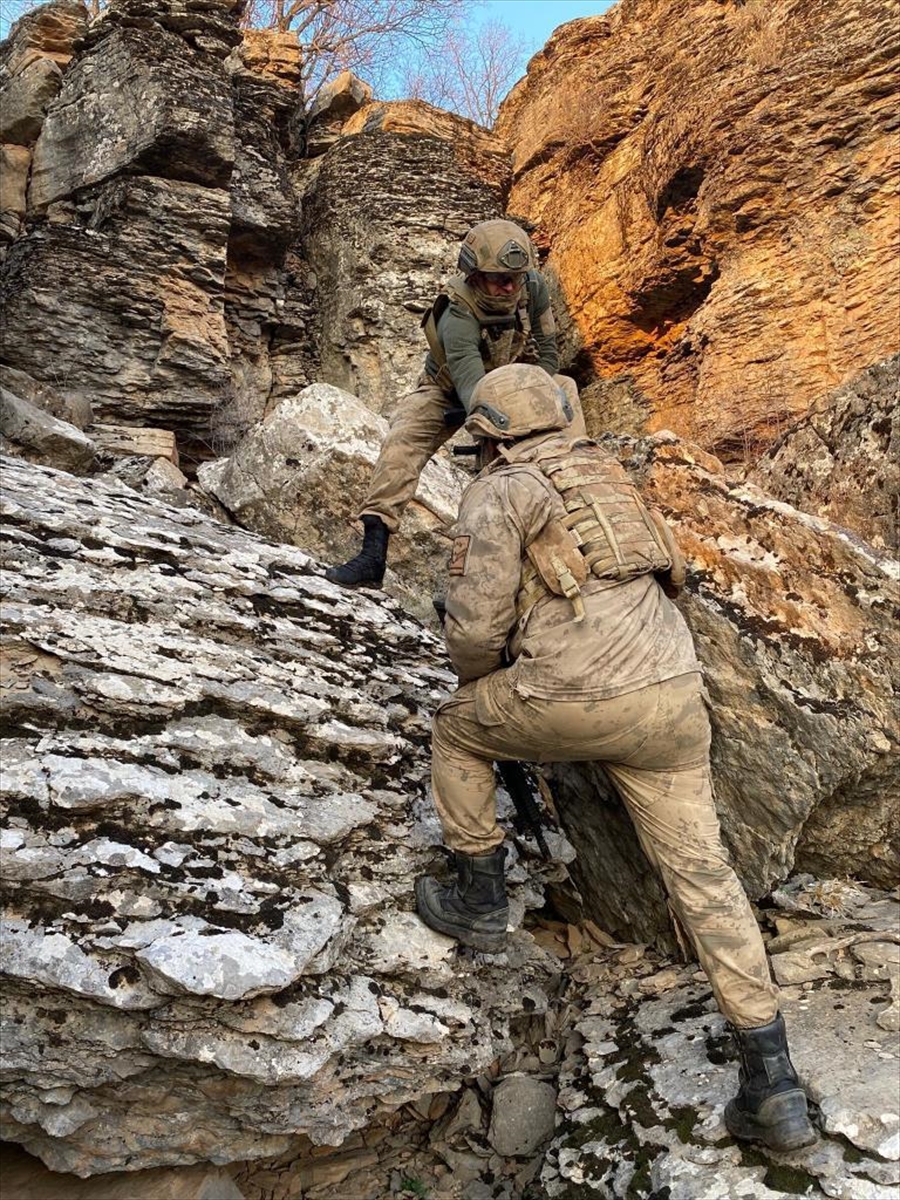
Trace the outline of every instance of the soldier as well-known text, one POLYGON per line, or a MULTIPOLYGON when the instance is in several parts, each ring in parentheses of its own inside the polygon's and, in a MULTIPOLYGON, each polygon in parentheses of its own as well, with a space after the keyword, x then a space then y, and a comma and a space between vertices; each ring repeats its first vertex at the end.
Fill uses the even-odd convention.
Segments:
MULTIPOLYGON (((534 249, 526 233, 512 222, 498 219, 478 224, 467 233, 458 258, 459 274, 448 281, 422 322, 429 349, 416 389, 400 402, 391 420, 360 515, 365 532, 361 552, 346 563, 326 570, 326 578, 343 585, 380 584, 384 575, 389 535, 397 530, 404 509, 414 495, 422 469, 438 449, 461 427, 476 383, 492 368, 522 360, 535 361, 551 376, 559 369, 556 330, 546 282, 537 270, 534 249)), ((584 431, 579 407, 575 423, 584 431)))
POLYGON ((428 875, 416 881, 416 908, 427 925, 481 951, 496 952, 505 945, 508 914, 504 877, 504 834, 496 820, 493 761, 602 761, 632 817, 641 845, 661 874, 675 912, 691 938, 723 1014, 732 1024, 741 1059, 740 1090, 725 1112, 727 1128, 738 1138, 761 1140, 775 1150, 797 1149, 815 1140, 804 1093, 792 1065, 760 932, 721 842, 709 766, 710 730, 697 660, 688 627, 670 597, 684 580, 683 562, 662 516, 645 508, 621 465, 592 441, 566 437, 565 395, 555 381, 534 366, 512 365, 494 370, 475 386, 465 427, 497 454, 465 492, 455 530, 446 599, 445 637, 460 688, 438 708, 433 721, 432 792, 446 843, 454 853, 458 878, 449 886, 428 875))

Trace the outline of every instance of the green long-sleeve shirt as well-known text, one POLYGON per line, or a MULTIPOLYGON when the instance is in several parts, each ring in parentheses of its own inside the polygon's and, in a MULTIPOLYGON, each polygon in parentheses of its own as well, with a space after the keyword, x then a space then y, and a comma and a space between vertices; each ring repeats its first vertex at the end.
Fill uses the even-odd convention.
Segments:
MULTIPOLYGON (((469 309, 459 303, 451 302, 438 321, 437 332, 446 356, 448 370, 460 403, 468 411, 473 388, 487 371, 481 349, 483 326, 469 309)), ((551 375, 557 374, 559 363, 556 330, 547 284, 539 273, 534 272, 529 286, 528 309, 532 335, 536 347, 538 364, 551 375)), ((426 371, 433 374, 437 368, 430 353, 426 362, 426 371)))

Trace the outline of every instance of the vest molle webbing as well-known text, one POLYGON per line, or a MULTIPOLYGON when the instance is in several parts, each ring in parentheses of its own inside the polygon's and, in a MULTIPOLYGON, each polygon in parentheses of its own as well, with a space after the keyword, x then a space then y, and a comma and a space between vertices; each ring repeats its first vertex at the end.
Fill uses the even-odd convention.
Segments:
POLYGON ((650 572, 670 579, 677 588, 683 582, 684 564, 668 525, 659 513, 647 509, 622 466, 592 441, 584 440, 563 445, 556 442, 537 446, 533 453, 515 459, 535 465, 563 499, 566 517, 551 519, 527 550, 516 607, 520 617, 547 594, 569 596, 575 608, 576 620, 582 620, 583 610, 579 586, 590 574, 597 578, 625 580, 650 572))

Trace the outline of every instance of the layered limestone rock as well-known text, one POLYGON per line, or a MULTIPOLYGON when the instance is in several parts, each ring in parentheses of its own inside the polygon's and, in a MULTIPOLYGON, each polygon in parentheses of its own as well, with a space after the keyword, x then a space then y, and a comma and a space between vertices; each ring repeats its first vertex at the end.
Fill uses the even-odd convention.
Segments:
POLYGON ((224 0, 212 6, 168 0, 147 7, 121 0, 91 25, 64 77, 59 94, 49 107, 35 147, 28 194, 29 227, 9 250, 3 277, 4 321, 2 355, 6 362, 57 388, 66 398, 90 400, 99 421, 164 425, 187 431, 206 431, 210 413, 226 394, 231 379, 223 297, 232 203, 228 189, 237 156, 231 82, 222 60, 239 39, 234 4, 224 0))
POLYGON ((34 145, 41 131, 47 107, 60 90, 64 70, 72 56, 75 41, 85 29, 87 17, 83 5, 69 0, 58 0, 25 15, 17 24, 12 34, 0 47, 0 249, 19 234, 25 214, 28 179, 34 145))
POLYGON ((821 1139, 813 1146, 791 1154, 768 1155, 755 1146, 737 1145, 724 1129, 722 1110, 733 1095, 738 1064, 731 1039, 704 980, 691 979, 692 970, 648 962, 634 946, 609 953, 606 963, 586 963, 571 971, 585 1003, 575 1025, 583 1040, 560 1066, 559 1125, 540 1179, 549 1200, 628 1200, 633 1197, 665 1196, 669 1200, 732 1200, 780 1200, 793 1195, 840 1200, 892 1200, 900 1183, 900 1113, 897 1088, 898 1050, 895 1034, 881 1021, 884 1008, 900 985, 897 924, 900 917, 896 896, 808 878, 808 884, 775 893, 777 935, 770 944, 777 970, 788 944, 807 970, 786 981, 780 993, 794 1062, 808 1090, 821 1139), (612 963, 632 961, 632 977, 615 986, 612 963))
POLYGON ((509 173, 507 149, 477 125, 420 102, 373 105, 367 84, 343 75, 316 97, 307 120, 302 107, 301 53, 296 35, 251 30, 241 42, 233 0, 116 0, 89 29, 49 105, 35 147, 5 146, 3 198, 11 238, 27 212, 27 230, 12 243, 4 272, 3 360, 79 402, 90 400, 101 423, 162 426, 176 431, 187 461, 227 453, 278 401, 320 378, 354 393, 377 413, 387 409, 416 381, 426 348, 417 326, 444 276, 453 273, 458 243, 472 224, 501 212, 509 173), (301 160, 306 139, 315 139, 316 160, 301 160))
POLYGON ((124 174, 102 185, 89 197, 85 221, 38 225, 11 246, 4 266, 4 321, 2 352, 7 361, 54 387, 70 401, 90 401, 97 420, 120 424, 157 424, 181 431, 204 430, 230 384, 229 355, 222 294, 230 220, 230 201, 227 191, 190 182, 124 174))
MULTIPOLYGON (((713 776, 723 831, 741 879, 754 899, 763 895, 795 866, 852 875, 889 888, 896 881, 900 850, 900 757, 894 703, 900 684, 900 595, 898 562, 877 552, 841 527, 794 509, 751 485, 730 479, 715 458, 669 434, 644 439, 606 438, 648 500, 660 507, 672 524, 689 566, 688 585, 678 603, 693 633, 711 701, 713 776)), ((572 766, 555 768, 557 802, 580 859, 574 869, 588 909, 601 926, 617 934, 648 940, 669 922, 660 885, 643 856, 628 819, 600 769, 572 766)))
POLYGON ((514 177, 509 209, 539 223, 564 311, 567 349, 585 383, 598 380, 585 396, 589 428, 631 433, 668 428, 728 457, 751 457, 823 394, 898 348, 896 261, 896 5, 868 1, 852 10, 815 0, 793 0, 773 6, 762 0, 620 0, 608 15, 572 22, 557 31, 502 106, 497 130, 513 147, 514 177))
POLYGON ((850 383, 814 406, 809 415, 787 432, 753 468, 748 478, 778 499, 846 526, 876 547, 898 550, 900 540, 900 355, 855 376, 850 383))
MULTIPOLYGON (((364 501, 373 466, 387 431, 387 423, 350 394, 321 382, 278 404, 269 416, 240 443, 231 457, 200 466, 197 482, 244 527, 303 548, 325 561, 343 562, 359 549, 359 536, 352 526, 364 501)), ((461 494, 470 477, 445 457, 436 457, 424 469, 417 493, 404 515, 401 529, 391 542, 385 591, 402 599, 405 608, 423 620, 433 619, 432 598, 443 586, 450 545, 446 532, 455 519, 461 494)))
MULTIPOLYGON (((387 599, 340 590, 300 550, 266 543, 191 510, 166 507, 114 481, 85 481, 8 459, 3 462, 6 539, 3 667, 5 828, 3 833, 5 1066, 4 1133, 54 1168, 80 1174, 281 1154, 298 1134, 332 1145, 407 1100, 454 1087, 509 1047, 509 1020, 526 1004, 545 1008, 548 965, 530 939, 516 933, 508 956, 469 960, 412 914, 412 882, 440 840, 427 789, 428 712, 453 683, 436 641, 387 599)), ((526 905, 540 904, 539 871, 512 868, 512 920, 519 925, 526 905)))
POLYGON ((347 121, 337 142, 310 166, 304 197, 302 240, 315 279, 321 379, 356 395, 369 407, 385 414, 414 384, 422 369, 426 347, 418 326, 444 278, 454 273, 459 244, 472 224, 500 214, 508 172, 505 148, 476 124, 418 101, 366 105, 347 121))

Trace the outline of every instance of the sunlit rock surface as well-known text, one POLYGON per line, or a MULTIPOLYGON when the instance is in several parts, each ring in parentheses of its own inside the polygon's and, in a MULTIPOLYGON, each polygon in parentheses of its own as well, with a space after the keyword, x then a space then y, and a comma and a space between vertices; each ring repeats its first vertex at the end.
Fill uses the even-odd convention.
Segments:
MULTIPOLYGON (((669 1200, 777 1200, 796 1194, 840 1200, 892 1200, 900 1183, 900 1110, 897 1087, 900 1053, 895 1032, 882 1018, 900 986, 899 908, 896 896, 834 881, 818 882, 809 877, 775 893, 777 937, 768 944, 776 967, 788 951, 809 973, 782 988, 780 1004, 787 1023, 792 1057, 811 1098, 813 1119, 822 1134, 816 1145, 790 1155, 767 1153, 729 1138, 722 1119, 724 1105, 735 1094, 738 1065, 732 1042, 705 980, 691 980, 694 968, 654 970, 644 964, 616 990, 585 987, 592 967, 580 969, 585 1008, 576 1026, 584 1042, 561 1067, 557 1133, 541 1176, 548 1197, 554 1200, 599 1196, 606 1200, 663 1195, 669 1200)), ((640 958, 632 946, 621 951, 621 960, 640 958)), ((609 968, 595 968, 609 979, 609 968)))
MULTIPOLYGON (((886 887, 895 884, 900 858, 900 756, 897 738, 896 697, 900 684, 900 598, 898 561, 869 546, 847 530, 775 500, 755 486, 730 479, 716 459, 671 434, 642 439, 608 438, 604 443, 621 458, 645 496, 669 517, 689 565, 688 585, 678 603, 692 631, 711 700, 713 773, 723 831, 741 878, 753 897, 762 896, 795 867, 831 874, 846 873, 886 887)), ((625 936, 648 938, 668 922, 661 888, 642 854, 620 802, 612 797, 601 768, 557 767, 560 809, 581 857, 575 869, 595 920, 625 936)))
POLYGON ((705 0, 620 0, 607 14, 565 24, 530 62, 527 76, 504 101, 496 130, 513 149, 513 183, 508 208, 536 222, 558 283, 568 355, 575 356, 583 383, 597 379, 584 400, 589 429, 633 433, 669 428, 729 458, 750 459, 822 396, 898 348, 896 240, 896 0, 869 0, 852 8, 819 0, 705 0))
POLYGON ((788 432, 754 466, 748 478, 776 498, 845 526, 876 547, 900 550, 900 354, 865 371, 820 403, 788 432))
MULTIPOLYGON (((429 711, 453 683, 437 641, 382 595, 336 589, 301 550, 273 545, 186 508, 171 508, 113 481, 86 481, 5 458, 3 703, 4 1055, 4 1133, 57 1169, 83 1174, 205 1161, 218 1163, 281 1153, 298 1133, 332 1145, 407 1099, 457 1086, 509 1047, 509 1020, 524 1002, 543 1010, 549 967, 530 939, 516 934, 508 957, 477 961, 460 957, 453 942, 426 929, 411 911, 413 877, 430 862, 439 834, 427 792, 429 711)), ((516 864, 510 877, 515 921, 541 900, 539 877, 516 864)))

